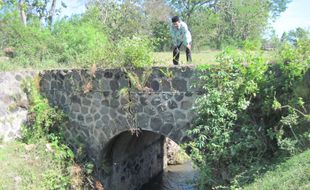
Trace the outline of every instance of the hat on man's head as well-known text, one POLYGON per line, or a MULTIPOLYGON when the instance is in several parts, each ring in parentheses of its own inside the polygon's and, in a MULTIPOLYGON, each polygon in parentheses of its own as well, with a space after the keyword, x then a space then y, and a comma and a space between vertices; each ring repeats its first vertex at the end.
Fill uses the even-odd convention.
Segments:
POLYGON ((180 21, 179 17, 178 16, 174 16, 173 18, 172 16, 172 22, 176 22, 180 21))

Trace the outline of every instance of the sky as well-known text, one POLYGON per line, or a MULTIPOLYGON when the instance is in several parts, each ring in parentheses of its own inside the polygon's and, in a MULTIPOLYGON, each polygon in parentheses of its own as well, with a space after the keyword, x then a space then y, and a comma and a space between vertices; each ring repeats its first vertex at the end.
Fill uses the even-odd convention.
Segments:
MULTIPOLYGON (((272 25, 275 30, 277 35, 280 37, 282 36, 283 32, 287 32, 298 27, 301 27, 305 29, 309 29, 310 31, 310 0, 293 0, 292 2, 288 4, 288 7, 286 11, 282 13, 272 25)), ((62 16, 69 16, 73 14, 79 14, 84 12, 86 8, 85 5, 86 0, 62 0, 67 6, 67 8, 62 10, 62 16)))
POLYGON ((281 14, 279 18, 272 24, 277 34, 280 38, 283 33, 296 28, 299 27, 310 30, 310 0, 293 0, 288 6, 287 10, 281 14))
MULTIPOLYGON (((62 2, 64 2, 66 4, 67 8, 62 8, 61 15, 62 16, 71 16, 73 14, 80 14, 84 12, 85 12, 86 8, 85 5, 87 0, 62 0, 62 2)), ((60 7, 61 1, 58 1, 58 5, 56 6, 60 7)))

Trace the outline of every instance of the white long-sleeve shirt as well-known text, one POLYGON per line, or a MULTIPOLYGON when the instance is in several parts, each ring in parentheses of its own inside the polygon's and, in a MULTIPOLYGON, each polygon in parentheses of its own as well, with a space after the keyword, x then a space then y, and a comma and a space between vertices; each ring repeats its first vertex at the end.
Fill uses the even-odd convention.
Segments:
POLYGON ((170 30, 172 37, 172 42, 174 46, 179 46, 183 41, 183 45, 186 46, 190 43, 192 42, 192 37, 190 32, 186 23, 182 21, 180 21, 180 28, 176 28, 172 23, 170 30))

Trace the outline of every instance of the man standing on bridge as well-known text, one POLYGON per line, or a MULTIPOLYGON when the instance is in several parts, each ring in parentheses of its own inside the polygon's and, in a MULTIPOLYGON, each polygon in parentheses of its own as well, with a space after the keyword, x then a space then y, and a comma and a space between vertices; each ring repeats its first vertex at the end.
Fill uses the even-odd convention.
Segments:
POLYGON ((186 47, 186 56, 187 62, 191 62, 192 60, 191 55, 191 51, 192 37, 190 32, 186 23, 180 20, 178 16, 174 16, 173 18, 172 16, 172 25, 170 30, 172 38, 173 48, 173 63, 174 65, 178 65, 179 64, 180 48, 182 45, 186 47))

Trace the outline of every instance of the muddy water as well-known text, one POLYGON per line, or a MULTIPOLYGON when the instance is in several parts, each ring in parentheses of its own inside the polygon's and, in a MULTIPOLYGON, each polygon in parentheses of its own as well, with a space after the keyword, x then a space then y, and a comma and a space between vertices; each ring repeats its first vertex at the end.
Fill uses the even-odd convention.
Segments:
POLYGON ((198 172, 193 169, 192 163, 189 161, 181 165, 169 165, 165 170, 162 175, 159 176, 147 184, 146 184, 140 189, 143 190, 195 190, 199 189, 195 187, 195 180, 197 180, 198 174, 198 172))

